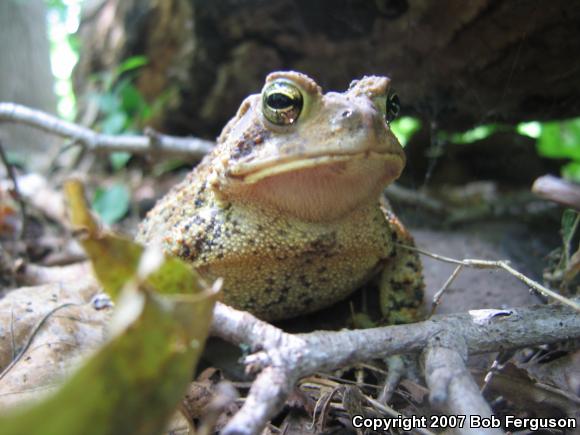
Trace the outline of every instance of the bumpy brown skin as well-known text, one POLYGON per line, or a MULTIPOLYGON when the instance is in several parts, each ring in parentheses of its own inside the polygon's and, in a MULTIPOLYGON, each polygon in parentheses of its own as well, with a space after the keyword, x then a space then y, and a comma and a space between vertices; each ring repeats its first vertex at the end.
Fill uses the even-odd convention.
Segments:
POLYGON ((296 122, 287 126, 274 125, 263 116, 261 95, 252 95, 243 102, 237 114, 224 129, 214 150, 178 185, 159 201, 142 224, 137 239, 146 243, 160 243, 166 252, 190 261, 201 274, 210 279, 221 277, 225 279, 223 296, 224 302, 268 320, 282 319, 314 311, 345 298, 373 276, 380 275, 382 309, 387 321, 397 323, 412 321, 417 317, 423 294, 420 261, 415 253, 396 247, 397 243, 412 244, 412 239, 392 213, 379 204, 380 191, 399 175, 404 165, 404 153, 385 120, 382 109, 390 81, 383 77, 366 77, 352 84, 347 92, 322 94, 320 87, 305 75, 293 71, 269 74, 265 85, 281 79, 290 81, 300 88, 304 97, 304 107, 296 122))

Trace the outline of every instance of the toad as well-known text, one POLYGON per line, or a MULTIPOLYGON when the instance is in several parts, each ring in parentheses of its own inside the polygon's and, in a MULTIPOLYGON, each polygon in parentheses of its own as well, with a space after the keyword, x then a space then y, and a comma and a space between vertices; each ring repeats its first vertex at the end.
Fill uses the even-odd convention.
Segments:
POLYGON ((190 262, 201 275, 209 279, 224 277, 223 301, 236 308, 248 311, 265 320, 279 320, 315 311, 343 299, 375 276, 379 279, 381 311, 388 323, 403 323, 416 319, 423 295, 421 265, 416 253, 402 247, 413 244, 412 238, 394 215, 380 200, 383 189, 399 176, 405 164, 405 154, 389 125, 399 111, 398 97, 390 90, 390 81, 387 77, 369 76, 353 82, 345 93, 329 92, 325 94, 317 83, 304 74, 291 71, 270 73, 261 93, 248 96, 219 136, 216 146, 188 176, 156 204, 141 224, 137 240, 146 243, 160 243, 166 252, 190 262))

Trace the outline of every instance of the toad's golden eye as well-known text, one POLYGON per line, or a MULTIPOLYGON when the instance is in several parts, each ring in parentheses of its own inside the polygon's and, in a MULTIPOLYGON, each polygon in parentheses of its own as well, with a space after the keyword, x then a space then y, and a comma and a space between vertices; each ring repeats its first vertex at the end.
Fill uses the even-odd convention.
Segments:
POLYGON ((398 96, 395 92, 390 92, 387 97, 386 102, 386 109, 385 116, 387 123, 392 122, 399 115, 400 111, 400 101, 398 96))
POLYGON ((287 80, 276 80, 264 89, 262 93, 262 111, 267 120, 277 125, 289 125, 296 122, 303 108, 303 97, 299 88, 287 80))

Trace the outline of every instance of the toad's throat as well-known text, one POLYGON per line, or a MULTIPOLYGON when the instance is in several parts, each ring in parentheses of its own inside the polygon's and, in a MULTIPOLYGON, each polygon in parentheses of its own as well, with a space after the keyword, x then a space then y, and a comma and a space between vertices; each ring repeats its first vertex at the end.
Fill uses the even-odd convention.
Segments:
POLYGON ((392 178, 397 178, 404 165, 404 155, 388 152, 367 151, 363 152, 348 154, 331 154, 303 156, 303 157, 276 158, 255 162, 240 163, 231 168, 228 175, 232 178, 247 184, 253 184, 268 178, 286 173, 341 163, 368 161, 382 161, 390 168, 389 172, 396 175, 392 178))

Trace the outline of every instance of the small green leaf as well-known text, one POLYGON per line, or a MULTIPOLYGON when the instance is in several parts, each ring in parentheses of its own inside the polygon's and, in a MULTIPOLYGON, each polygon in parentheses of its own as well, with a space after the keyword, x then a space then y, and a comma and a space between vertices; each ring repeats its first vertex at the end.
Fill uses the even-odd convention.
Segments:
POLYGON ((538 152, 545 157, 556 158, 570 158, 576 160, 580 160, 580 118, 576 118, 568 120, 542 123, 540 136, 537 143, 538 152))
POLYGON ((573 182, 580 183, 580 162, 570 162, 561 167, 561 171, 562 177, 573 182))
POLYGON ((101 129, 103 133, 114 135, 122 133, 124 131, 128 121, 128 115, 122 111, 116 111, 109 114, 104 119, 101 124, 101 129))
POLYGON ((469 130, 463 132, 451 134, 451 142, 459 144, 467 144, 482 140, 490 136, 498 130, 498 125, 488 124, 486 125, 481 125, 469 130))
POLYGON ((138 89, 133 85, 129 83, 119 90, 119 94, 122 103, 122 107, 125 112, 132 114, 139 114, 147 104, 138 89))
POLYGON ((115 223, 125 216, 129 209, 130 201, 130 192, 126 186, 120 184, 116 184, 106 189, 100 188, 96 190, 92 205, 94 209, 105 223, 110 224, 115 223))
POLYGON ((530 122, 524 122, 517 125, 516 131, 521 135, 524 135, 536 139, 540 136, 541 132, 541 123, 537 121, 532 121, 530 122))
POLYGON ((406 145, 414 134, 421 128, 421 123, 418 119, 410 117, 402 117, 397 119, 390 124, 391 129, 395 135, 398 139, 402 146, 406 145))
POLYGON ((147 64, 149 59, 145 56, 132 56, 123 61, 116 71, 119 75, 125 72, 137 69, 147 64))
POLYGON ((97 99, 97 101, 99 108, 102 112, 107 114, 118 111, 121 104, 119 99, 113 94, 108 92, 101 94, 92 94, 92 97, 97 99))
POLYGON ((109 155, 109 158, 111 165, 115 171, 117 171, 125 167, 132 156, 132 154, 127 152, 114 152, 109 155))

